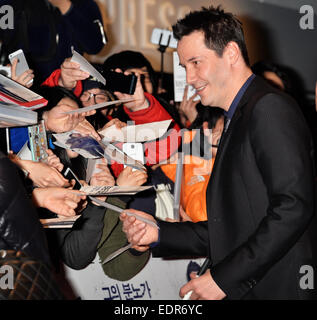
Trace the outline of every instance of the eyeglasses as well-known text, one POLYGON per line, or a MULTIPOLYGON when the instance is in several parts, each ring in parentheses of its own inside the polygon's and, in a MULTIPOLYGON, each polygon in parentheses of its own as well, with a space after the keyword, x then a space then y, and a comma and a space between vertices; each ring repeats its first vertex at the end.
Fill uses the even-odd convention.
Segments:
POLYGON ((96 94, 89 92, 84 92, 81 97, 81 100, 84 102, 88 102, 93 96, 95 104, 101 103, 107 101, 108 101, 108 96, 104 93, 100 93, 96 94))

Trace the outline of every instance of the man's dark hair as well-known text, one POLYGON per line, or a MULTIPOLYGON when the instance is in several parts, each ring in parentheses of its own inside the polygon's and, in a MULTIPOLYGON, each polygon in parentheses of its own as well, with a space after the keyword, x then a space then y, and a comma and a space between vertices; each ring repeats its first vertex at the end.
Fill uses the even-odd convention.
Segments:
POLYGON ((216 8, 212 6, 207 8, 203 7, 198 11, 193 11, 188 14, 182 19, 177 21, 177 23, 172 27, 173 29, 174 36, 177 40, 181 40, 182 37, 190 34, 195 31, 202 31, 204 34, 206 47, 213 50, 221 57, 227 44, 232 41, 237 43, 246 64, 249 66, 249 59, 246 46, 241 22, 231 13, 227 13, 219 6, 216 8))

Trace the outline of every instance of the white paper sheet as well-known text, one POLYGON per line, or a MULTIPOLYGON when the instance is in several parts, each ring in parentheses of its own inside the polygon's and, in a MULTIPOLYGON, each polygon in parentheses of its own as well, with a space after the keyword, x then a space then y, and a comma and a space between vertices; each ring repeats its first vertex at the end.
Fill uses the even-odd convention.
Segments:
POLYGON ((159 138, 165 134, 167 130, 170 125, 172 120, 161 121, 148 123, 139 125, 129 125, 120 129, 113 125, 103 130, 98 132, 103 137, 103 141, 129 142, 143 142, 155 140, 159 138))

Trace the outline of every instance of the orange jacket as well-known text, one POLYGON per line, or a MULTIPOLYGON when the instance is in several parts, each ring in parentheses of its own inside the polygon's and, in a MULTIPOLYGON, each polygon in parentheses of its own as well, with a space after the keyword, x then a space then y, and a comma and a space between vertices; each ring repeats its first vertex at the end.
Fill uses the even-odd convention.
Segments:
MULTIPOLYGON (((214 161, 214 159, 208 160, 195 156, 189 155, 185 155, 184 158, 183 172, 180 202, 187 215, 191 218, 193 222, 203 221, 207 220, 206 197, 206 190, 211 173, 214 161)), ((161 166, 161 169, 168 178, 175 182, 176 170, 176 164, 165 164, 161 166)), ((186 143, 192 138, 191 131, 185 132, 185 138, 184 143, 186 143)))

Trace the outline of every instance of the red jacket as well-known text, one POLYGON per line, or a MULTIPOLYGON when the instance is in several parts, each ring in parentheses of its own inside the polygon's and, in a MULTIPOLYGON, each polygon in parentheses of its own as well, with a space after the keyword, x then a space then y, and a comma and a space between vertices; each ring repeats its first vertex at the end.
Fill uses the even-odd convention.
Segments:
MULTIPOLYGON (((56 69, 42 84, 42 85, 51 87, 58 86, 59 86, 58 80, 59 80, 61 72, 61 69, 56 69)), ((74 88, 73 93, 78 97, 80 96, 83 89, 82 83, 81 81, 77 81, 76 87, 74 88)))

